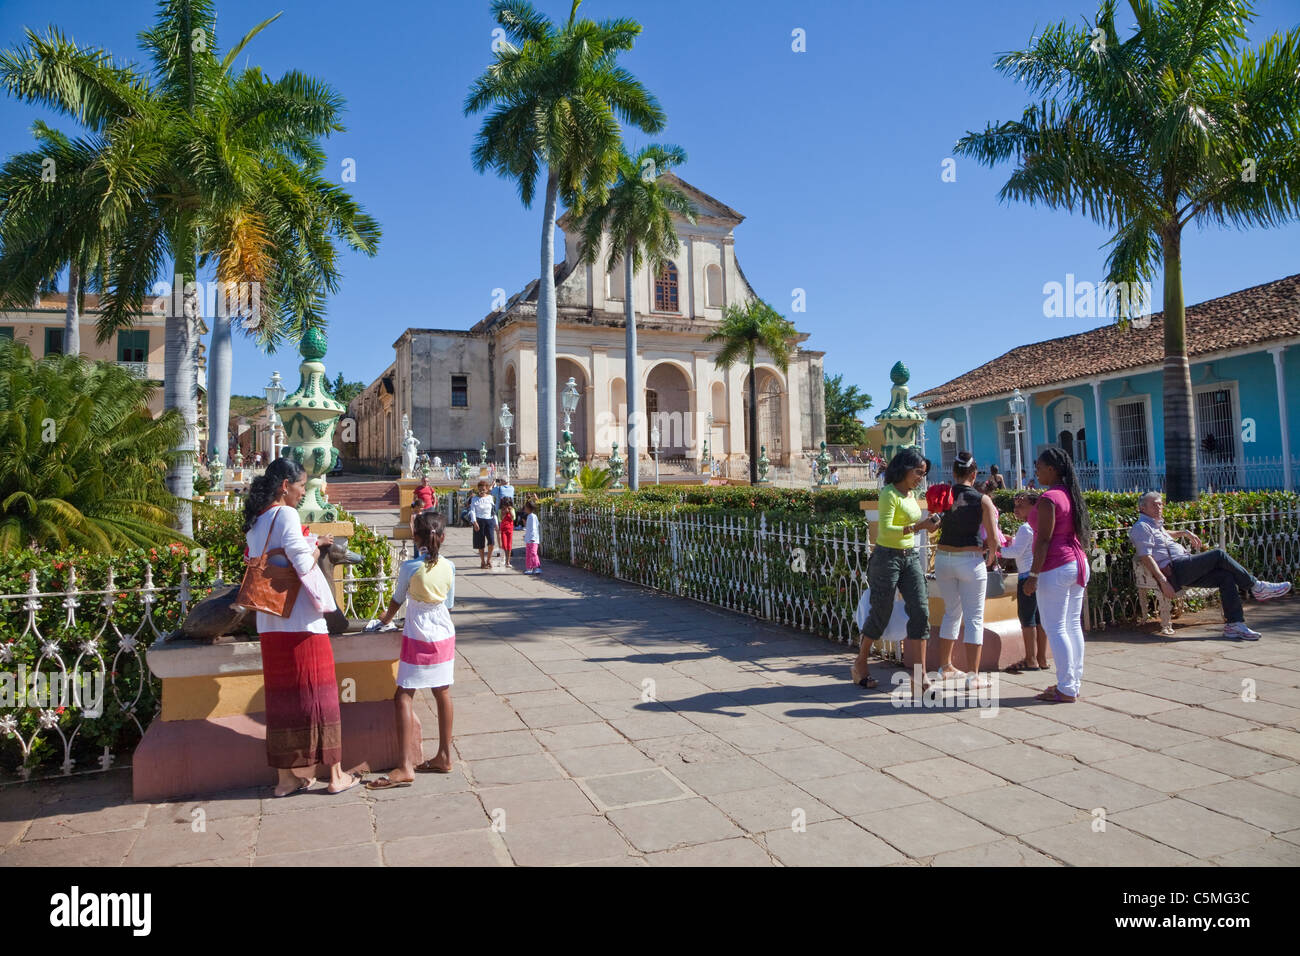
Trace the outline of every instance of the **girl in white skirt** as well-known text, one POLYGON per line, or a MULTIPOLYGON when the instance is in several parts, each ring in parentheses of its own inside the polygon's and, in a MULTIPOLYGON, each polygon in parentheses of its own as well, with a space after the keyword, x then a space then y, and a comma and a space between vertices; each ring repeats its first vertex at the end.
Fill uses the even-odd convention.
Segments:
POLYGON ((448 773, 452 770, 451 751, 453 709, 450 694, 454 665, 455 631, 448 612, 454 605, 455 567, 449 559, 438 555, 445 537, 446 518, 438 513, 421 513, 412 520, 412 532, 418 555, 401 566, 394 595, 383 617, 367 624, 366 631, 387 627, 404 602, 408 604, 399 661, 395 702, 401 765, 377 780, 367 783, 368 789, 377 790, 411 786, 415 773, 448 773), (420 729, 413 708, 414 693, 418 688, 430 688, 436 701, 440 743, 435 756, 414 765, 411 748, 420 748, 420 729))

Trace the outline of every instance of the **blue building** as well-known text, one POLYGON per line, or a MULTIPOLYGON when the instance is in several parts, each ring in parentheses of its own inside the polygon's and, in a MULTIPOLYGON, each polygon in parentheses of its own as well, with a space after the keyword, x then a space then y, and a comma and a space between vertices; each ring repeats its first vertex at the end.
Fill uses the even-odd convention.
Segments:
MULTIPOLYGON (((947 472, 958 450, 972 450, 983 473, 996 462, 1014 488, 1018 437, 1023 470, 1031 477, 1035 453, 1048 443, 1059 443, 1073 455, 1085 487, 1120 492, 1164 487, 1164 433, 1162 411, 1163 313, 1156 313, 1145 328, 1110 325, 1079 334, 1021 346, 954 379, 915 396, 927 414, 924 443, 927 455, 947 472), (1010 405, 1017 389, 1027 402, 1023 420, 1013 414, 1010 405)), ((1202 489, 1294 489, 1300 480, 1300 274, 1187 307, 1186 319, 1200 485, 1202 489)))

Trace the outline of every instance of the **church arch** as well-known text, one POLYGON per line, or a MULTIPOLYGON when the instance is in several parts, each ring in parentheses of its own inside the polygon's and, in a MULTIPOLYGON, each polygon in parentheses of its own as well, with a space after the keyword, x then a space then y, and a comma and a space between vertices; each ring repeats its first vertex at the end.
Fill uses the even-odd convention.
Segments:
POLYGON ((653 366, 646 375, 645 396, 646 429, 647 435, 654 424, 659 425, 661 454, 665 457, 686 457, 691 446, 691 388, 689 376, 676 363, 661 361, 653 366))
MULTIPOLYGON (((780 376, 772 370, 760 367, 755 370, 758 387, 757 395, 759 444, 766 447, 767 457, 774 463, 788 464, 788 456, 791 451, 788 447, 788 392, 780 376)), ((759 450, 750 448, 750 415, 749 392, 751 385, 751 376, 747 374, 742 395, 742 405, 744 416, 744 438, 746 453, 752 456, 757 454, 759 450)))

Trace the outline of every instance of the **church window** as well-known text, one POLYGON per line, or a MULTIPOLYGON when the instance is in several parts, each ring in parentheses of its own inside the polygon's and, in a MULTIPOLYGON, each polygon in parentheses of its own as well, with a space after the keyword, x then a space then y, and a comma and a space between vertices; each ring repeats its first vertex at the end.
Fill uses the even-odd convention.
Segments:
POLYGON ((661 312, 679 312, 678 295, 678 270, 672 262, 666 262, 661 268, 655 283, 655 310, 661 312))
POLYGON ((451 406, 454 408, 468 408, 468 387, 467 376, 463 375, 452 375, 452 395, 451 406))
POLYGON ((608 274, 608 298, 616 300, 623 300, 625 297, 625 285, 624 281, 625 275, 623 262, 621 260, 608 274))

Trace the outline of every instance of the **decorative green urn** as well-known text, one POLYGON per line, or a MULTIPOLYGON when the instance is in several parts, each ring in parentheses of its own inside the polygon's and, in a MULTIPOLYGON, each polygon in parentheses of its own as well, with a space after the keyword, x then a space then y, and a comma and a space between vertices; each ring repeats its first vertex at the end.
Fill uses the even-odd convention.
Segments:
POLYGON ((608 466, 612 481, 611 487, 615 489, 623 489, 622 478, 624 467, 624 461, 618 452, 618 443, 614 442, 612 446, 612 453, 609 459, 608 466))
POLYGON ((907 383, 910 378, 910 372, 900 360, 892 368, 890 374, 892 384, 890 405, 875 417, 875 421, 882 425, 884 434, 882 445, 882 454, 887 464, 900 450, 909 447, 919 447, 919 429, 926 416, 909 404, 907 383))
POLYGON ((771 466, 770 460, 767 455, 765 445, 760 445, 760 456, 757 463, 758 479, 759 483, 766 483, 768 479, 767 477, 771 466))
POLYGON ((820 487, 830 484, 829 473, 829 464, 831 459, 827 449, 827 443, 823 440, 820 444, 820 451, 815 460, 816 464, 816 485, 820 487))
POLYGON ((301 378, 297 389, 276 406, 286 434, 286 446, 281 454, 295 460, 308 472, 307 493, 298 508, 304 523, 337 521, 337 508, 329 504, 325 491, 326 476, 337 463, 339 452, 333 445, 333 434, 338 420, 345 411, 345 406, 328 395, 324 387, 325 367, 321 361, 326 351, 325 335, 318 329, 312 328, 302 337, 299 350, 304 360, 299 367, 301 378))
POLYGON ((578 494, 581 490, 577 480, 580 471, 579 466, 579 456, 573 444, 571 432, 565 430, 563 434, 563 445, 559 457, 562 475, 566 480, 561 490, 561 494, 578 494))
POLYGON ((467 452, 463 452, 461 459, 456 468, 457 476, 461 478, 462 482, 459 490, 469 490, 469 481, 472 474, 472 470, 467 459, 467 452))

